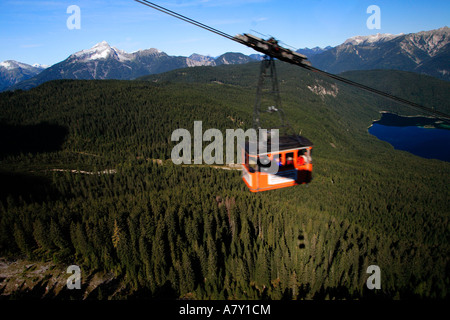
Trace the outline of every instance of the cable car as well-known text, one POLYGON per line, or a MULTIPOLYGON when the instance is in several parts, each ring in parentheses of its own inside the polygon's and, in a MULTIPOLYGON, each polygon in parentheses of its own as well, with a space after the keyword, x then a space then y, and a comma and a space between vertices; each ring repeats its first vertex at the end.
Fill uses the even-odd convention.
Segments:
POLYGON ((311 157, 313 145, 311 141, 304 137, 291 135, 292 136, 283 136, 279 138, 279 145, 277 150, 269 150, 266 152, 261 152, 256 148, 250 148, 252 142, 248 141, 242 148, 242 178, 245 183, 251 192, 257 192, 276 189, 293 186, 310 182, 312 178, 312 172, 313 166, 311 157), (276 172, 272 173, 274 166, 276 172))
MULTIPOLYGON (((312 142, 305 137, 295 134, 281 107, 281 101, 274 58, 266 55, 261 62, 260 72, 257 89, 253 118, 253 127, 258 130, 264 127, 262 115, 278 114, 279 127, 282 134, 278 139, 276 146, 271 146, 272 133, 266 136, 263 142, 266 150, 260 149, 260 144, 255 141, 247 141, 241 146, 242 158, 242 179, 251 192, 257 192, 282 188, 308 183, 312 180, 312 142), (269 103, 269 107, 265 110, 262 106, 269 103), (277 148, 272 150, 269 148, 277 148)), ((265 118, 265 125, 273 128, 274 123, 265 118)))

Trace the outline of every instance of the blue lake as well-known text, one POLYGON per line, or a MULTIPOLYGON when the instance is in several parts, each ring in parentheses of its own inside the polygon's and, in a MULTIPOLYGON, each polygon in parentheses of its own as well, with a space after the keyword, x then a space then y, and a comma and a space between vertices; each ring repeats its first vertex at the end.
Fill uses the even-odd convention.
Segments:
POLYGON ((383 113, 381 120, 374 122, 369 129, 369 133, 384 141, 390 143, 395 149, 407 151, 421 157, 433 159, 437 159, 450 162, 450 130, 438 127, 447 127, 436 119, 425 118, 419 117, 402 117, 391 114, 383 113), (440 123, 435 128, 432 123, 440 123), (427 125, 426 128, 419 125, 427 125))

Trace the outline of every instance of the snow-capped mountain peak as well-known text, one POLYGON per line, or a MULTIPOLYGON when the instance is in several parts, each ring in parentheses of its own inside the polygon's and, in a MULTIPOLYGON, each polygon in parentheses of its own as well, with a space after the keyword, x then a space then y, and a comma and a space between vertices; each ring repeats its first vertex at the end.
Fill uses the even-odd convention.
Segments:
POLYGON ((130 60, 131 58, 130 54, 126 53, 126 52, 110 46, 106 41, 101 41, 103 42, 98 43, 91 48, 80 51, 71 56, 78 61, 85 62, 98 60, 105 59, 112 57, 119 61, 123 61, 130 60))
POLYGON ((92 48, 83 50, 75 53, 75 54, 71 55, 80 59, 79 60, 89 61, 90 60, 106 59, 112 52, 112 49, 106 41, 103 41, 93 46, 92 48))
POLYGON ((355 36, 348 39, 343 43, 344 45, 348 44, 355 45, 369 45, 382 41, 389 41, 399 36, 404 35, 403 33, 395 35, 394 34, 384 33, 386 34, 377 33, 377 34, 365 36, 355 36))
POLYGON ((15 65, 15 61, 9 60, 1 62, 0 63, 0 67, 2 67, 8 70, 11 70, 15 68, 14 65, 15 65))
POLYGON ((40 63, 36 63, 32 65, 34 67, 40 69, 46 69, 50 67, 49 65, 39 64, 40 63))
POLYGON ((19 69, 19 68, 28 70, 33 68, 33 67, 27 64, 15 61, 16 60, 5 60, 7 61, 0 62, 0 67, 2 67, 8 70, 19 69))

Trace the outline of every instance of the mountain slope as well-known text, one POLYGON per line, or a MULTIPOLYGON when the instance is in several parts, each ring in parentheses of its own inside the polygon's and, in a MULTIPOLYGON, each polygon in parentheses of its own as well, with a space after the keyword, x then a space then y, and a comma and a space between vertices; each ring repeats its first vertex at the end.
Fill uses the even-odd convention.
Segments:
POLYGON ((241 53, 232 52, 228 52, 220 56, 215 59, 216 65, 229 64, 243 64, 254 61, 252 58, 241 53))
POLYGON ((311 57, 310 60, 315 67, 333 73, 338 73, 351 70, 388 69, 394 69, 406 71, 411 71, 431 75, 446 80, 450 80, 450 30, 447 26, 439 29, 409 34, 392 35, 388 34, 379 34, 365 37, 359 36, 348 39, 342 44, 329 50, 311 57))
POLYGON ((33 66, 23 63, 12 60, 8 60, 0 63, 0 91, 20 82, 29 79, 43 71, 46 67, 38 65, 33 65, 33 66))

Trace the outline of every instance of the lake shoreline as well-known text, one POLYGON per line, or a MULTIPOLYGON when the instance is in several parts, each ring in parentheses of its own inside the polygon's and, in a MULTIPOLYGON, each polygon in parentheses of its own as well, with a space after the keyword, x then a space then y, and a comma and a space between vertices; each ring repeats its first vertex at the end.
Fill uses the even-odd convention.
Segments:
POLYGON ((401 116, 387 112, 380 112, 382 115, 379 120, 374 120, 368 130, 368 132, 378 138, 391 144, 395 149, 406 151, 423 158, 440 160, 450 162, 450 148, 446 147, 450 145, 450 124, 440 119, 423 116, 401 116))
POLYGON ((399 115, 389 112, 385 111, 381 111, 381 118, 378 120, 374 120, 369 128, 375 123, 382 125, 400 127, 411 126, 442 129, 449 130, 450 128, 450 123, 437 118, 430 117, 426 116, 407 116, 399 115))

